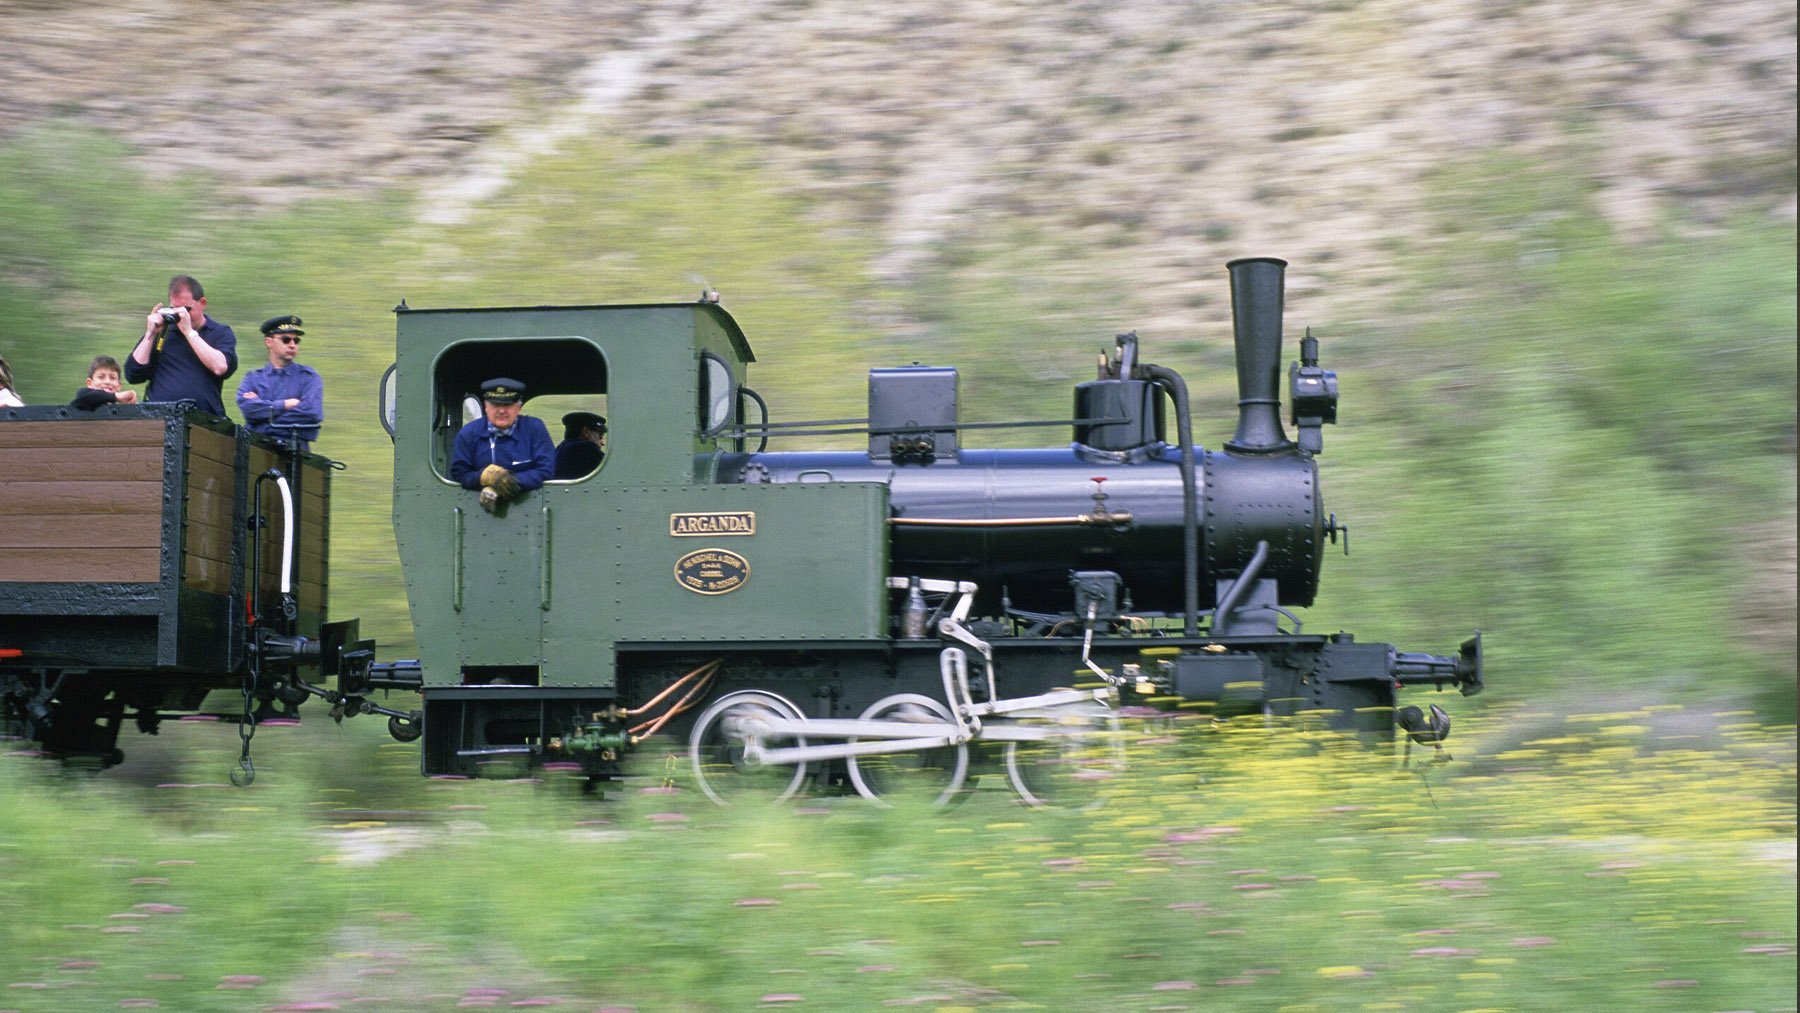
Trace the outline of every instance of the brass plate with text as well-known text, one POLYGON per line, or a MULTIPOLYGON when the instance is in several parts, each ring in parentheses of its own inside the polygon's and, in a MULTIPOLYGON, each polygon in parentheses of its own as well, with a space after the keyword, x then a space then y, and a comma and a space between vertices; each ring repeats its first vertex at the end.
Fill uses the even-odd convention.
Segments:
POLYGON ((695 551, 678 558, 674 568, 675 579, 680 586, 692 592, 704 595, 724 595, 744 587, 750 574, 750 564, 744 557, 728 550, 714 547, 695 551))
POLYGON ((756 534, 756 514, 751 511, 672 513, 669 518, 669 534, 673 537, 730 536, 748 536, 756 534))

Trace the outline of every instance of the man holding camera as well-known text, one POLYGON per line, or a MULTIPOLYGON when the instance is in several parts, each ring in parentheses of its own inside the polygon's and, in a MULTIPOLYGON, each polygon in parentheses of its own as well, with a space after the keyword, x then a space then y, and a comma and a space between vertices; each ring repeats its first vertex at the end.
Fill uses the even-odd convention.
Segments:
POLYGON ((205 316, 206 301, 201 283, 189 275, 175 275, 169 281, 167 306, 159 302, 147 316, 145 333, 125 362, 125 377, 128 383, 150 382, 143 400, 166 402, 190 400, 213 415, 225 416, 221 384, 237 367, 235 334, 229 326, 205 316))

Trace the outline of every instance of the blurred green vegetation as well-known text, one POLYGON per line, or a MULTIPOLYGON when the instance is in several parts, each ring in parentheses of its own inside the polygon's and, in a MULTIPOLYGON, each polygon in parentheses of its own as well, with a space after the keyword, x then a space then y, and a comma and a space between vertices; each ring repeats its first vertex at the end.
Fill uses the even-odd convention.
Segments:
POLYGON ((573 781, 424 781, 411 748, 381 743, 379 722, 313 723, 258 734, 261 779, 243 791, 223 784, 233 753, 229 726, 173 723, 122 769, 101 777, 12 757, 0 764, 0 996, 18 1011, 116 1009, 146 998, 182 1010, 546 1005, 643 1010, 738 1010, 792 1003, 802 1008, 1293 1009, 1791 1009, 1795 983, 1794 728, 1674 705, 1562 717, 1500 705, 1469 721, 1468 738, 1507 745, 1400 768, 1392 751, 1258 718, 1215 724, 1189 716, 1133 721, 1122 734, 1129 763, 1092 810, 1021 810, 990 771, 971 800, 949 811, 877 810, 856 797, 813 799, 796 806, 716 809, 695 791, 663 791, 657 752, 614 799, 579 799, 573 781))
POLYGON ((1447 235, 1437 257, 1420 261, 1411 303, 1396 308, 1396 333, 1335 342, 1347 408, 1339 431, 1327 433, 1330 502, 1375 515, 1355 533, 1363 563, 1327 569, 1327 607, 1349 629, 1376 626, 1410 636, 1451 617, 1480 624, 1492 634, 1493 687, 1502 698, 1576 698, 1601 690, 1648 699, 1698 700, 1748 695, 1771 714, 1794 715, 1793 565, 1795 414, 1795 251, 1792 227, 1778 222, 1672 223, 1655 242, 1624 244, 1602 227, 1578 181, 1536 166, 1503 160, 1443 180, 1439 214, 1447 235))
MULTIPOLYGON (((1326 504, 1352 526, 1354 556, 1330 558, 1308 629, 1341 629, 1423 650, 1447 651, 1474 626, 1487 631, 1494 700, 1615 694, 1634 699, 1739 700, 1790 718, 1794 707, 1795 252, 1792 225, 1775 221, 1669 222, 1660 238, 1627 242, 1608 231, 1582 180, 1541 165, 1496 157, 1444 174, 1433 194, 1440 241, 1399 255, 1405 281, 1380 328, 1308 319, 1342 383, 1342 425, 1326 432, 1326 504)), ((961 367, 969 419, 1061 416, 1093 356, 1139 309, 1116 247, 1093 250, 1018 221, 927 260, 906 292, 877 285, 869 266, 881 251, 854 224, 823 219, 747 152, 706 144, 577 143, 539 161, 456 224, 425 224, 413 197, 320 198, 271 209, 224 202, 202 179, 150 180, 133 174, 116 142, 53 123, 0 145, 0 344, 29 403, 65 401, 94 351, 125 355, 170 272, 192 272, 207 284, 212 312, 239 330, 244 370, 260 361, 256 323, 275 313, 301 313, 310 332, 304 357, 327 377, 328 426, 320 448, 350 465, 336 480, 333 540, 334 612, 359 616, 390 658, 410 652, 411 636, 389 523, 390 446, 373 418, 375 381, 392 357, 390 307, 684 300, 716 287, 761 354, 751 379, 783 420, 861 415, 864 368, 927 358, 961 367), (1049 263, 1094 282, 1090 291, 1031 282, 1049 263)), ((1208 307, 1211 341, 1147 334, 1152 359, 1187 372, 1196 391, 1196 439, 1217 447, 1234 425, 1223 272, 1220 299, 1208 307)), ((1037 444, 1039 432, 996 437, 1037 444)))

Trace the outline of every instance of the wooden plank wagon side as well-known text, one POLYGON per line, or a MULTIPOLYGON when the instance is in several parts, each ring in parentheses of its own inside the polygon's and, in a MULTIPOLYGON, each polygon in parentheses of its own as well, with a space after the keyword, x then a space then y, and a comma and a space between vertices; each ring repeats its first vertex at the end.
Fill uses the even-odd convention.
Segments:
POLYGON ((330 460, 308 454, 293 461, 273 444, 222 419, 174 405, 153 404, 82 411, 64 407, 30 407, 0 411, 0 692, 15 730, 57 756, 96 756, 104 763, 118 762, 117 733, 128 711, 147 732, 164 717, 201 711, 211 691, 242 689, 252 647, 252 606, 281 603, 283 498, 256 477, 277 469, 287 476, 295 507, 295 558, 290 577, 293 618, 283 621, 284 633, 317 639, 327 621, 330 460))

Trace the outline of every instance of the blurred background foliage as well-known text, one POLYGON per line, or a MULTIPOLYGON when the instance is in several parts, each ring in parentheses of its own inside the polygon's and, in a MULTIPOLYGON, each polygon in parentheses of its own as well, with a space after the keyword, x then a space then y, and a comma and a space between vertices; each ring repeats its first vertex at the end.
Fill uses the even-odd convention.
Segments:
MULTIPOLYGON (((1794 698, 1795 255, 1791 224, 1749 217, 1706 228, 1672 220, 1651 240, 1625 241, 1608 228, 1580 179, 1540 163, 1499 156, 1442 170, 1429 200, 1439 243, 1401 257, 1404 279, 1375 320, 1288 319, 1289 345, 1310 325, 1343 386, 1342 424, 1326 433, 1326 504, 1351 526, 1353 555, 1330 558, 1312 625, 1442 651, 1475 626, 1487 631, 1496 700, 1539 695, 1738 700, 1791 717, 1794 698)), ((70 397, 95 351, 124 356, 172 266, 203 279, 213 313, 239 330, 242 372, 260 364, 259 320, 280 312, 301 312, 310 331, 304 358, 327 376, 328 451, 351 466, 337 478, 333 536, 334 611, 361 617, 394 657, 411 649, 388 518, 389 444, 374 418, 374 381, 392 357, 391 307, 683 300, 719 288, 760 354, 751 378, 782 420, 860 415, 867 367, 919 360, 960 366, 966 418, 1056 417, 1114 333, 1131 328, 1135 294, 1098 268, 1091 290, 1034 281, 1083 274, 1082 249, 1025 221, 932 264, 906 289, 877 281, 869 237, 834 225, 742 151, 723 145, 576 143, 536 162, 458 223, 428 224, 404 194, 322 197, 274 209, 212 200, 205 179, 146 180, 113 141, 67 124, 51 124, 0 144, 0 339, 28 402, 70 397)), ((1216 448, 1236 424, 1223 270, 1218 303, 1197 309, 1191 333, 1143 333, 1146 357, 1184 371, 1194 390, 1197 441, 1216 448)), ((1023 444, 1043 438, 1030 430, 994 438, 1023 444)))

